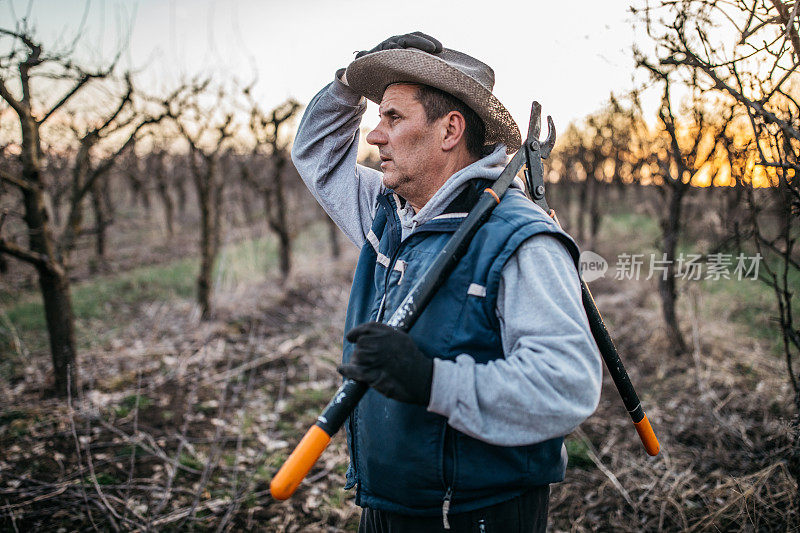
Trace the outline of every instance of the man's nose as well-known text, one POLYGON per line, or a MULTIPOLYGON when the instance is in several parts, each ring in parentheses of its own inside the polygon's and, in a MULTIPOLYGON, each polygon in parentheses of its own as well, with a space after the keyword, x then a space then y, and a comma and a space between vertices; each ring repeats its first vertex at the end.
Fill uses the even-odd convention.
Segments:
POLYGON ((367 134, 366 139, 367 143, 373 145, 383 145, 387 143, 387 138, 384 132, 379 128, 381 127, 377 127, 367 134))

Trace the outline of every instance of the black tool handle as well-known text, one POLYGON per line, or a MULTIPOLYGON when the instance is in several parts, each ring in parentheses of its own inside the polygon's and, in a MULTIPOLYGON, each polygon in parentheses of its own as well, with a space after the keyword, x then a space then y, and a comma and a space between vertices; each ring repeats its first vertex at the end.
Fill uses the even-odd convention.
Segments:
POLYGON ((645 449, 649 455, 654 456, 659 453, 660 445, 651 426, 625 368, 585 281, 581 278, 582 299, 589 323, 591 331, 606 366, 640 437, 645 449))

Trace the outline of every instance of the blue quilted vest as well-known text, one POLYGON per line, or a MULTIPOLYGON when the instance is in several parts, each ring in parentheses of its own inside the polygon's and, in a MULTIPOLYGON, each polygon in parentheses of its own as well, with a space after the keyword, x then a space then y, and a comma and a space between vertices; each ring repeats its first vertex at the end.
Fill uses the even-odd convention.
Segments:
MULTIPOLYGON (((561 481, 567 464, 562 453, 563 437, 527 446, 503 447, 482 442, 450 427, 445 417, 427 411, 425 407, 394 401, 370 388, 348 420, 347 433, 351 461, 345 489, 358 485, 356 503, 361 506, 414 515, 440 515, 446 499, 451 513, 472 510, 513 498, 531 487, 561 481)), ((564 242, 577 264, 579 252, 573 240, 519 191, 511 188, 475 236, 467 252, 423 312, 409 333, 426 356, 452 360, 464 352, 481 364, 503 356, 499 321, 495 313, 499 280, 504 264, 520 245, 531 236, 543 233, 554 235, 564 242)), ((443 214, 422 225, 401 244, 401 228, 397 212, 399 197, 391 193, 381 196, 372 228, 360 253, 349 300, 345 331, 367 321, 387 321, 419 276, 424 273, 489 182, 474 180, 443 214)), ((354 346, 344 339, 343 360, 348 362, 354 346)))

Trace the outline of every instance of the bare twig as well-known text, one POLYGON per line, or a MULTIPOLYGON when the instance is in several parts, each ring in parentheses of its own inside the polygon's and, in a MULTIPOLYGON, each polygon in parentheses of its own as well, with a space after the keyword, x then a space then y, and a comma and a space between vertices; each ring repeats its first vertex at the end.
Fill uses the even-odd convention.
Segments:
POLYGON ((592 461, 603 473, 631 507, 632 509, 636 510, 637 508, 626 489, 622 485, 613 472, 604 465, 602 461, 598 456, 595 448, 582 429, 579 428, 574 431, 581 439, 586 448, 587 454, 592 461))
POLYGON ((4 181, 21 189, 25 191, 29 191, 34 189, 32 184, 22 179, 16 177, 0 169, 0 180, 4 181))
MULTIPOLYGON (((72 391, 71 382, 71 377, 72 373, 68 371, 67 374, 68 415, 69 419, 71 431, 74 441, 79 466, 83 464, 80 441, 77 434, 74 418, 72 398, 71 391, 72 391)), ((81 483, 81 490, 89 518, 94 530, 100 531, 94 521, 89 505, 88 496, 85 489, 81 483)))
MULTIPOLYGON (((135 468, 137 448, 136 443, 132 447, 129 468, 128 477, 126 485, 124 500, 126 504, 123 517, 126 517, 129 509, 128 503, 130 494, 130 485, 132 481, 135 468)), ((133 423, 132 436, 136 439, 138 431, 138 423, 140 400, 142 378, 141 367, 138 371, 137 383, 134 410, 133 408, 134 419, 133 423)))
MULTIPOLYGON (((223 424, 217 424, 216 427, 212 449, 206 462, 196 492, 195 496, 189 511, 178 525, 179 528, 184 525, 187 519, 194 516, 197 507, 204 492, 211 475, 216 468, 218 462, 220 457, 222 448, 219 441, 223 428, 223 424)), ((220 420, 224 415, 227 397, 227 385, 223 385, 220 389, 218 397, 218 410, 217 415, 220 420)), ((226 370, 230 368, 231 364, 231 353, 229 349, 226 353, 226 370)), ((224 343, 222 348, 224 351, 224 343)))

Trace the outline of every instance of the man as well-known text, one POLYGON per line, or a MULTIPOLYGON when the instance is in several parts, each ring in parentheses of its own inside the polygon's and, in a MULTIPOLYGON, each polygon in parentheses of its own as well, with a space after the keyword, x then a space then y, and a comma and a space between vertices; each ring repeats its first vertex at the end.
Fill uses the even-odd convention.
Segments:
POLYGON ((359 531, 544 531, 550 483, 562 481, 567 464, 562 439, 597 408, 601 379, 600 359, 581 304, 576 245, 549 216, 527 199, 518 187, 511 188, 473 239, 468 250, 407 335, 384 324, 416 280, 422 275, 485 189, 502 172, 508 153, 520 148, 520 132, 507 110, 491 93, 495 77, 490 67, 463 53, 443 48, 435 38, 417 32, 390 38, 357 58, 311 101, 300 125, 292 155, 300 175, 323 207, 361 251, 347 309, 343 362, 341 374, 371 386, 350 418, 347 429, 351 459, 346 488, 357 486, 356 503, 364 508, 359 531), (380 123, 365 139, 379 150, 382 173, 357 164, 358 128, 366 106, 365 97, 379 103, 380 123))

